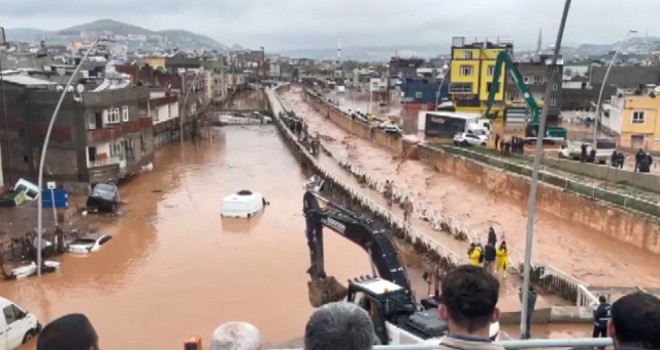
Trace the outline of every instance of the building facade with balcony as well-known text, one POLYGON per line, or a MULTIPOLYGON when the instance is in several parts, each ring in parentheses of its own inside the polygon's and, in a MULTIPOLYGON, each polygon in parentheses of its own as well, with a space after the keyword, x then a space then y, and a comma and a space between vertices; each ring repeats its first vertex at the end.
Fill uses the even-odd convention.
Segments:
MULTIPOLYGON (((457 111, 474 112, 484 113, 493 77, 497 55, 503 50, 513 51, 513 45, 512 41, 498 38, 495 42, 485 39, 468 42, 465 37, 454 37, 452 41, 451 56, 449 93, 456 107, 457 111)), ((506 78, 506 67, 503 67, 499 80, 499 91, 495 94, 493 111, 502 111, 504 107, 506 78)))
POLYGON ((608 130, 615 134, 618 138, 619 147, 636 150, 637 149, 642 149, 656 152, 660 152, 660 98, 655 94, 657 93, 654 89, 644 90, 638 90, 632 93, 628 93, 621 90, 611 98, 610 104, 603 107, 604 112, 600 119, 603 128, 608 130))
MULTIPOLYGON (((72 92, 66 94, 52 131, 44 169, 44 181, 57 181, 75 192, 84 192, 90 183, 105 181, 114 181, 138 173, 144 165, 154 161, 154 152, 152 119, 149 114, 149 92, 147 87, 136 87, 95 92, 87 91, 82 93, 72 92)), ((11 146, 5 153, 7 159, 3 158, 3 171, 16 179, 22 177, 33 181, 37 178, 40 155, 48 124, 61 93, 46 80, 42 85, 5 82, 5 92, 7 107, 7 127, 1 135, 3 140, 11 146)))
POLYGON ((181 123, 178 96, 170 94, 166 92, 151 92, 149 102, 149 112, 153 122, 154 144, 154 148, 159 148, 175 139, 179 136, 181 123))

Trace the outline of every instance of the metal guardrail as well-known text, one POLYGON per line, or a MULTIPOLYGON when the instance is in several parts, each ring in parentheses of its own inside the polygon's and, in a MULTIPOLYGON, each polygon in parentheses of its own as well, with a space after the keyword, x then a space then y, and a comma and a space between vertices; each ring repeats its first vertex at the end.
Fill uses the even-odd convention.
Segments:
MULTIPOLYGON (((406 223, 400 218, 392 214, 391 211, 365 196, 324 168, 320 164, 302 145, 298 143, 292 131, 287 128, 279 117, 278 113, 274 113, 277 126, 288 135, 291 142, 293 142, 321 175, 337 184, 343 188, 363 205, 387 220, 390 225, 404 233, 406 241, 429 252, 434 252, 438 258, 443 259, 450 265, 456 266, 468 262, 463 253, 459 254, 412 226, 406 223)), ((533 270, 533 279, 545 287, 579 306, 588 306, 595 297, 588 289, 586 284, 555 267, 548 265, 536 265, 532 262, 533 270)), ((438 215, 431 224, 436 228, 444 229, 456 236, 458 232, 463 232, 463 239, 470 242, 479 241, 475 232, 469 229, 467 225, 448 215, 438 215)), ((339 162, 341 166, 348 170, 356 176, 366 180, 370 187, 382 194, 384 190, 384 184, 370 177, 364 170, 357 166, 349 164, 348 160, 334 155, 322 142, 321 146, 324 151, 339 162)), ((279 95, 275 91, 271 91, 284 111, 289 111, 279 95)), ((395 189, 395 197, 403 199, 403 192, 395 189)), ((425 208, 415 207, 417 215, 423 215, 425 208)), ((520 263, 522 263, 521 255, 517 252, 520 263)))
MULTIPOLYGON (((575 338, 571 339, 540 339, 518 340, 506 340, 493 342, 493 343, 506 349, 525 349, 548 348, 566 348, 589 347, 604 347, 613 345, 613 340, 610 338, 575 338)), ((374 346, 373 350, 436 350, 439 344, 427 344, 388 345, 382 346, 374 346)), ((303 349, 294 349, 301 350, 303 349)))
MULTIPOLYGON (((660 217, 660 206, 656 203, 643 199, 599 188, 544 171, 539 172, 539 180, 547 184, 553 185, 594 200, 599 200, 625 208, 633 210, 656 217, 660 217)), ((526 176, 531 176, 531 170, 528 166, 519 164, 503 159, 486 154, 459 147, 447 146, 442 146, 440 149, 452 154, 459 155, 515 173, 526 176)))

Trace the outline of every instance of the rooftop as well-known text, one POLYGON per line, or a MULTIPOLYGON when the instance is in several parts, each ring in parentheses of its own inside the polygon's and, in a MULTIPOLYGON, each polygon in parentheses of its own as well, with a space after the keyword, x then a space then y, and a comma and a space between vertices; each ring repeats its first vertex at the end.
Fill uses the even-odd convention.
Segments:
POLYGON ((29 87, 55 85, 56 83, 54 82, 25 75, 18 75, 3 75, 3 80, 6 82, 24 86, 29 87))

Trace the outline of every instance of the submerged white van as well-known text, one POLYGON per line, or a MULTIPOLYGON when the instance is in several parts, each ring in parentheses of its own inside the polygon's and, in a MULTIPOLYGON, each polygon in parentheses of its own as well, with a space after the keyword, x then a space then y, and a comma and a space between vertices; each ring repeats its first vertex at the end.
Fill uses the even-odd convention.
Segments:
POLYGON ((253 216, 263 209, 267 202, 261 194, 247 190, 243 190, 227 196, 223 198, 221 215, 222 217, 249 218, 253 216))
POLYGON ((24 310, 8 299, 0 297, 0 308, 2 308, 3 317, 0 317, 0 350, 12 350, 17 348, 22 344, 26 342, 38 334, 41 329, 41 325, 35 315, 24 310))

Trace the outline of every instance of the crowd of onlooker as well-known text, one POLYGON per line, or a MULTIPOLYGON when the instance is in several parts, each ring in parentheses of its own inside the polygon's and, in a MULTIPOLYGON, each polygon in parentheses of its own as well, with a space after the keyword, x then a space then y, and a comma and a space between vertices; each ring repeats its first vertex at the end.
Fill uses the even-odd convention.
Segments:
MULTIPOLYGON (((438 310, 440 317, 448 323, 449 334, 438 340, 437 348, 441 350, 503 350, 501 346, 491 341, 489 335, 491 323, 498 320, 500 313, 497 307, 500 286, 498 280, 483 268, 464 264, 448 273, 441 283, 443 301, 438 310)), ((381 344, 369 314, 355 303, 337 302, 319 307, 310 317, 304 330, 304 350, 370 350, 374 345, 381 344)), ((660 349, 660 299, 650 294, 640 292, 624 296, 612 304, 608 312, 609 317, 602 331, 612 337, 616 349, 660 349)), ((99 337, 87 317, 81 314, 69 314, 53 321, 44 327, 37 340, 37 350, 99 350, 99 337)), ((213 332, 210 346, 210 350, 262 350, 262 341, 259 330, 253 325, 243 322, 228 322, 220 326, 213 332)), ((201 350, 193 347, 189 349, 201 350)))

